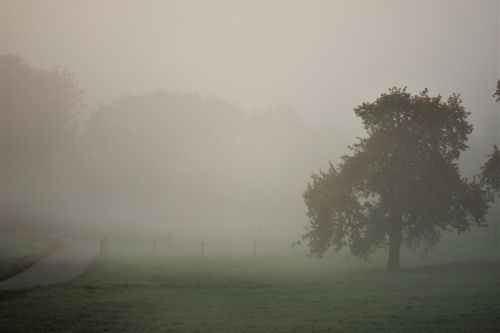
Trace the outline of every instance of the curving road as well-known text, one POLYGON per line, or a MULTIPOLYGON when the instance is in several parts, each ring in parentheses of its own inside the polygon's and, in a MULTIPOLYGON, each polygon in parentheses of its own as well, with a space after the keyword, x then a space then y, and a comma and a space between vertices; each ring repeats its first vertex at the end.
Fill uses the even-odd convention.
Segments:
POLYGON ((35 286, 43 286, 60 283, 73 279, 82 274, 92 261, 99 253, 100 247, 99 241, 68 238, 59 238, 65 244, 62 249, 48 256, 41 259, 26 270, 1 282, 0 280, 0 290, 10 290, 34 287, 35 286))

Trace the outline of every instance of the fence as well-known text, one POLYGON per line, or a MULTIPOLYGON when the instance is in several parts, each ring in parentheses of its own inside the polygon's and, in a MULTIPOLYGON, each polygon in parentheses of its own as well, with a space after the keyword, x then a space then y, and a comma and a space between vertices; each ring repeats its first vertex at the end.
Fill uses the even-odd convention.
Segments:
POLYGON ((129 255, 153 257, 172 255, 189 256, 193 257, 206 258, 226 256, 239 257, 251 257, 256 258, 263 255, 286 253, 297 250, 292 248, 292 240, 274 241, 263 239, 252 238, 238 239, 215 239, 207 240, 199 239, 195 240, 191 239, 143 239, 130 237, 128 234, 110 234, 101 240, 101 255, 129 255))

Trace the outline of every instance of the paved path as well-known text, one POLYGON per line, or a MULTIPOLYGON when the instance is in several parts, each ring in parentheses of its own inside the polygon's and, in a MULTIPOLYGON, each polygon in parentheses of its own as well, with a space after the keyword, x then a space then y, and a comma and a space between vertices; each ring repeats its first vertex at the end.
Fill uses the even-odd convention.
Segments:
POLYGON ((100 245, 99 241, 68 238, 60 238, 64 243, 64 247, 56 252, 48 256, 41 259, 26 270, 1 282, 0 280, 0 289, 7 290, 19 289, 61 283, 73 279, 82 274, 92 261, 98 254, 100 249, 100 245))

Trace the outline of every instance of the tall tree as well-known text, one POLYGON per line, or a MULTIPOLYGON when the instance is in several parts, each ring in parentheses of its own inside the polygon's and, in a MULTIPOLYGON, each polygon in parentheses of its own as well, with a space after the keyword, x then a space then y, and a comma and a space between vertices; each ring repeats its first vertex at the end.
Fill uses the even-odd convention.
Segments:
MULTIPOLYGON (((482 166, 481 171, 481 181, 483 185, 487 187, 493 192, 500 193, 500 153, 496 144, 493 147, 493 151, 486 163, 482 166)), ((500 103, 500 79, 497 82, 497 88, 496 92, 492 97, 496 97, 496 101, 500 103)))
POLYGON ((360 117, 367 134, 367 138, 362 138, 350 148, 351 154, 343 157, 343 161, 336 167, 331 164, 329 170, 312 176, 312 180, 304 194, 309 220, 307 231, 301 241, 307 241, 312 255, 322 256, 330 246, 336 251, 348 245, 355 256, 366 257, 380 247, 388 247, 387 269, 400 270, 400 249, 403 244, 413 250, 421 246, 433 247, 438 241, 442 231, 455 230, 461 233, 466 232, 472 225, 484 226, 490 198, 477 179, 468 180, 461 177, 457 163, 460 153, 467 149, 466 141, 473 128, 467 120, 470 113, 465 110, 459 96, 454 94, 444 101, 441 96, 431 97, 426 89, 418 95, 411 95, 406 89, 392 88, 371 103, 364 103, 355 109, 355 114, 360 117))
POLYGON ((276 220, 288 221, 298 216, 295 209, 301 205, 289 204, 301 199, 294 196, 303 186, 300 175, 310 169, 311 158, 303 158, 311 151, 307 149, 312 136, 307 127, 293 109, 285 105, 276 107, 263 112, 246 116, 238 106, 213 97, 206 98, 195 94, 183 94, 161 91, 155 91, 135 96, 122 96, 110 104, 102 106, 90 115, 80 142, 87 157, 82 163, 86 188, 81 192, 92 214, 97 214, 94 220, 106 219, 126 223, 147 215, 150 221, 174 221, 185 226, 204 221, 205 225, 225 224, 241 231, 245 228, 252 230, 256 228, 255 221, 276 220))
POLYGON ((76 127, 76 120, 75 113, 80 105, 81 90, 72 75, 66 70, 47 70, 32 68, 17 56, 0 54, 0 98, 1 103, 0 118, 1 152, 5 162, 24 157, 31 159, 36 158, 46 158, 65 143, 70 142, 73 138, 76 127))
POLYGON ((481 169, 481 183, 489 189, 490 191, 500 193, 500 152, 495 144, 493 148, 493 152, 490 156, 489 154, 489 158, 486 162, 481 169))
POLYGON ((495 94, 494 93, 493 97, 496 97, 496 101, 499 102, 500 100, 500 80, 497 81, 497 86, 495 94))
POLYGON ((77 124, 74 112, 79 109, 81 92, 76 81, 67 70, 46 70, 33 68, 27 64, 18 56, 0 54, 0 202, 3 206, 1 210, 16 210, 16 214, 24 214, 29 211, 29 201, 39 205, 41 200, 52 196, 45 193, 36 196, 34 192, 46 192, 53 189, 56 181, 47 176, 48 172, 52 175, 61 168, 55 168, 69 145, 73 143, 74 133, 77 124))

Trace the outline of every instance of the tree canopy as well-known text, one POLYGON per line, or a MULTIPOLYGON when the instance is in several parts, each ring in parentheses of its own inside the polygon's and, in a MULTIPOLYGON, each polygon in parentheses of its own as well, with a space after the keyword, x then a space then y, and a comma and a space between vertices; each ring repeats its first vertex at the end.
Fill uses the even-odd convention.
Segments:
POLYGON ((138 95, 123 96, 106 105, 100 106, 87 121, 81 140, 85 155, 85 184, 93 184, 82 191, 89 206, 96 207, 93 211, 106 216, 107 220, 131 225, 143 216, 148 216, 148 222, 160 224, 169 221, 185 227, 197 225, 200 232, 211 225, 224 225, 228 228, 253 231, 257 229, 256 222, 279 220, 284 224, 292 221, 300 226, 300 198, 295 195, 303 186, 303 176, 311 168, 313 151, 309 150, 311 138, 310 130, 293 108, 281 105, 255 114, 246 114, 239 106, 214 97, 158 91, 138 95), (99 193, 93 193, 96 187, 100 188, 99 193))
POLYGON ((432 247, 437 243, 443 231, 455 230, 462 234, 475 225, 485 225, 485 215, 488 209, 490 199, 488 193, 475 178, 471 180, 461 177, 457 163, 461 153, 467 149, 467 139, 473 128, 467 120, 470 113, 464 109, 459 95, 453 94, 445 101, 441 96, 431 97, 426 89, 419 94, 412 95, 404 88, 392 88, 373 102, 360 105, 354 110, 356 115, 361 118, 367 136, 350 147, 350 154, 344 156, 341 163, 336 166, 331 164, 328 170, 312 176, 312 181, 303 195, 307 208, 308 223, 307 231, 302 240, 307 242, 313 255, 322 256, 331 246, 336 252, 347 245, 355 256, 366 257, 381 247, 389 248, 388 270, 398 270, 400 248, 402 244, 414 250, 421 246, 432 247))
POLYGON ((488 187, 491 191, 498 192, 500 191, 500 152, 495 144, 493 148, 493 152, 490 156, 489 154, 489 158, 486 162, 481 169, 481 180, 482 184, 488 187))
MULTIPOLYGON (((0 115, 0 142, 4 163, 17 160, 23 157, 34 159, 47 158, 64 143, 72 140, 76 126, 75 112, 80 105, 81 91, 72 75, 66 70, 55 69, 51 71, 33 68, 28 65, 18 56, 0 54, 0 96, 2 105, 0 115)), ((21 163, 34 162, 25 160, 21 163)))
POLYGON ((53 195, 47 195, 48 191, 54 189, 58 172, 63 169, 56 167, 73 142, 77 125, 76 113, 80 106, 81 90, 72 75, 66 70, 55 69, 51 70, 36 69, 28 65, 18 56, 0 54, 0 141, 1 181, 0 191, 2 215, 9 214, 18 216, 28 214, 27 201, 41 205, 41 201, 53 199, 53 195))
POLYGON ((500 80, 497 81, 497 86, 495 94, 492 96, 497 98, 496 99, 497 102, 500 101, 500 80))
MULTIPOLYGON (((484 186, 488 187, 490 191, 500 193, 500 153, 496 144, 493 147, 493 151, 486 163, 482 166, 481 171, 481 181, 484 186)), ((496 97, 496 101, 499 102, 500 100, 500 79, 497 82, 497 88, 496 93, 492 96, 496 97)))

